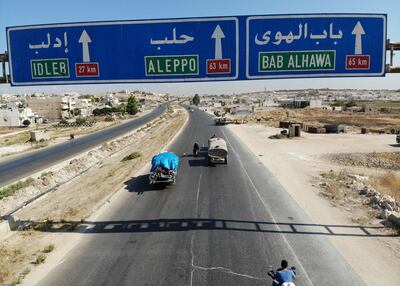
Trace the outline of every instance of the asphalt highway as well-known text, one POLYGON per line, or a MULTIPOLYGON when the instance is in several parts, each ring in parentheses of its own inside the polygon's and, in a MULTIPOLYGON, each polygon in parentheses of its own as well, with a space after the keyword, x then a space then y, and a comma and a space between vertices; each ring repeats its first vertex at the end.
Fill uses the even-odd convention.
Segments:
POLYGON ((4 186, 17 180, 56 164, 62 161, 72 157, 78 154, 110 140, 118 137, 152 120, 157 117, 165 111, 165 104, 164 104, 143 116, 125 123, 99 131, 91 134, 76 138, 72 140, 39 150, 25 154, 23 154, 0 163, 0 186, 4 186))
POLYGON ((328 240, 327 236, 336 234, 327 226, 313 224, 309 218, 258 159, 225 126, 214 126, 211 118, 204 112, 197 110, 191 112, 188 124, 169 150, 182 156, 176 184, 165 187, 150 187, 146 174, 133 178, 127 178, 125 191, 98 220, 85 223, 80 229, 82 236, 79 242, 38 285, 216 285, 220 286, 245 285, 272 285, 272 280, 266 275, 271 265, 278 266, 282 259, 287 259, 290 265, 296 266, 298 277, 295 285, 365 285, 349 265, 328 240), (198 158, 190 156, 192 145, 196 141, 205 146, 212 134, 227 139, 229 152, 227 165, 207 166, 207 150, 203 148, 198 158))

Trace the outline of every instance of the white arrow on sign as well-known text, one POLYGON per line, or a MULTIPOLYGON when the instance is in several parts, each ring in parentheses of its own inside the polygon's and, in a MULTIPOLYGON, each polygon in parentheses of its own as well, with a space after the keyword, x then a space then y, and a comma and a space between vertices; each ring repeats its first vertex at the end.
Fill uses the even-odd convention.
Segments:
POLYGON ((355 55, 361 55, 362 53, 362 35, 365 35, 365 32, 360 22, 358 21, 355 26, 352 32, 353 35, 355 35, 355 55))
POLYGON ((91 39, 86 31, 87 30, 83 30, 83 31, 79 39, 79 43, 83 44, 82 45, 83 53, 83 62, 90 62, 90 59, 89 48, 88 44, 92 42, 91 39))
POLYGON ((211 37, 213 39, 215 39, 215 59, 222 59, 222 48, 221 39, 224 38, 225 38, 225 36, 222 30, 219 25, 217 25, 211 37))

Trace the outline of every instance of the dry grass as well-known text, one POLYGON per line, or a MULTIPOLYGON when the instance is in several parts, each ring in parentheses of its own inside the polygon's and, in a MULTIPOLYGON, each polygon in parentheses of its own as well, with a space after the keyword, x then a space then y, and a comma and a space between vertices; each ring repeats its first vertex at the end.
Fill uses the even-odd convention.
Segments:
POLYGON ((347 112, 337 112, 328 110, 316 109, 288 109, 280 108, 275 110, 267 111, 257 112, 249 118, 250 121, 257 122, 257 119, 260 119, 260 123, 275 127, 277 127, 279 122, 285 120, 298 121, 312 125, 336 124, 341 123, 358 130, 362 127, 373 129, 384 129, 389 131, 391 129, 400 127, 400 114, 371 114, 347 112))
POLYGON ((8 146, 16 144, 22 144, 28 142, 30 138, 30 133, 31 132, 27 131, 25 132, 24 132, 8 136, 6 136, 0 139, 0 147, 8 146))
POLYGON ((384 195, 389 195, 393 197, 398 202, 400 202, 400 176, 396 174, 393 172, 386 172, 388 173, 370 178, 369 183, 379 192, 384 195))
POLYGON ((346 196, 347 195, 343 186, 349 178, 348 175, 347 171, 343 170, 339 172, 335 172, 332 170, 329 172, 320 174, 322 178, 324 178, 328 184, 324 186, 324 187, 321 193, 324 196, 334 201, 342 201, 346 196))
POLYGON ((328 155, 327 158, 332 161, 338 164, 349 166, 355 166, 371 168, 375 168, 396 170, 400 170, 400 152, 373 152, 371 153, 340 153, 328 155))

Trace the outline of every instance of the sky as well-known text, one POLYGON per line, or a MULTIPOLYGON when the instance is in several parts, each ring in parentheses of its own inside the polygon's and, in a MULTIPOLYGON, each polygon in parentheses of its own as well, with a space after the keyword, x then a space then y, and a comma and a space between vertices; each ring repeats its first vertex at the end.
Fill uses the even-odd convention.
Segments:
MULTIPOLYGON (((217 16, 288 14, 309 13, 383 13, 388 15, 388 38, 400 43, 400 0, 382 0, 378 1, 364 0, 337 0, 333 1, 313 0, 281 0, 277 1, 265 0, 223 0, 203 0, 199 1, 189 0, 148 0, 144 1, 132 0, 73 0, 65 1, 43 0, 0 0, 0 52, 6 51, 6 41, 5 28, 9 26, 90 21, 121 20, 217 16)), ((176 94, 227 94, 266 90, 316 88, 341 88, 400 89, 400 74, 387 74, 386 77, 372 78, 332 78, 310 79, 289 79, 194 83, 134 84, 63 85, 51 86, 11 87, 7 84, 0 84, 0 93, 58 93, 74 91, 82 93, 101 93, 109 91, 128 90, 140 90, 154 92, 176 94)), ((400 65, 400 51, 395 59, 395 65, 400 65)))

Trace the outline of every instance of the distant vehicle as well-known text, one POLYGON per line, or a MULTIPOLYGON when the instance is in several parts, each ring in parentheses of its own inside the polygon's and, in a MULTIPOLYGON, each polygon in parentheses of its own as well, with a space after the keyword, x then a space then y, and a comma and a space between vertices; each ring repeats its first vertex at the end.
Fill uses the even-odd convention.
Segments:
POLYGON ((177 172, 179 164, 179 157, 175 154, 171 152, 163 152, 156 155, 152 158, 151 168, 149 178, 150 184, 161 183, 168 183, 175 184, 176 180, 177 172))
POLYGON ((194 109, 190 109, 191 112, 194 112, 194 109))
POLYGON ((396 140, 397 144, 400 144, 400 134, 397 134, 396 136, 396 140))
POLYGON ((227 154, 228 156, 227 144, 225 140, 221 138, 215 137, 213 137, 208 140, 208 163, 211 164, 216 163, 220 163, 227 164, 227 154))
POLYGON ((228 123, 228 121, 226 117, 215 117, 214 119, 215 125, 224 125, 228 123))

